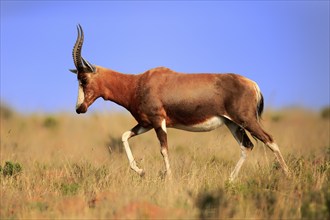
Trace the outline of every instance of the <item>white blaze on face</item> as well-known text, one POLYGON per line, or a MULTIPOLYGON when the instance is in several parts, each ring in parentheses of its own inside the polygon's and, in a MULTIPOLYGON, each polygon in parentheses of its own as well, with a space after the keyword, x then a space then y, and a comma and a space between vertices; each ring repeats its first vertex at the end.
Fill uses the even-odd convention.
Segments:
POLYGON ((76 108, 77 110, 84 101, 84 93, 83 88, 79 80, 78 87, 78 95, 76 104, 76 108))

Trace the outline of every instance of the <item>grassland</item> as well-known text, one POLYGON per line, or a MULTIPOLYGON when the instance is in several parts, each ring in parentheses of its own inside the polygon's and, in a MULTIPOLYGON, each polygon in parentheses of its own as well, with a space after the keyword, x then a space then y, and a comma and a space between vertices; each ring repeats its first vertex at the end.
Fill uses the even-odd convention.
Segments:
POLYGON ((163 178, 163 163, 157 139, 153 131, 131 139, 130 144, 138 164, 146 170, 146 176, 141 178, 129 169, 128 162, 121 144, 121 134, 136 124, 134 119, 123 113, 95 113, 83 115, 74 115, 62 113, 52 115, 36 114, 20 115, 2 107, 1 116, 1 158, 0 191, 1 195, 0 214, 1 219, 73 218, 78 219, 153 219, 157 218, 188 219, 205 219, 209 218, 224 219, 230 218, 241 219, 245 218, 262 219, 329 219, 330 201, 330 140, 330 124, 329 117, 316 112, 298 109, 277 111, 267 111, 263 117, 263 127, 275 137, 292 172, 292 178, 285 178, 271 151, 265 148, 259 141, 256 145, 242 169, 237 180, 233 183, 227 182, 230 172, 240 157, 240 149, 226 127, 222 127, 214 131, 205 133, 193 133, 169 129, 170 160, 174 179, 172 183, 163 178))

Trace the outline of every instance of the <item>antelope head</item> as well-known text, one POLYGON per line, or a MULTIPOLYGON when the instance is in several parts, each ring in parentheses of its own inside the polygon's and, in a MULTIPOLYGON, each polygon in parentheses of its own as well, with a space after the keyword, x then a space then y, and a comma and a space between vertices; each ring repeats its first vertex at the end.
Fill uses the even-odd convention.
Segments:
POLYGON ((97 71, 96 66, 91 64, 81 56, 81 52, 84 39, 84 34, 81 26, 79 25, 77 26, 78 34, 77 39, 74 46, 72 56, 73 54, 73 59, 76 69, 71 69, 69 70, 77 75, 78 83, 78 96, 76 106, 76 111, 78 114, 85 113, 90 105, 100 96, 97 91, 98 91, 98 84, 96 79, 97 77, 97 71))

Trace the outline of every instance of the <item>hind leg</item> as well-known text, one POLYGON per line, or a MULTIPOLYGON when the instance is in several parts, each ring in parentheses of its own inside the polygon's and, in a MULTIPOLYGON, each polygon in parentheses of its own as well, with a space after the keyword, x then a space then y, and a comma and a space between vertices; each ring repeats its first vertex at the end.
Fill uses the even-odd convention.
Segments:
POLYGON ((236 124, 233 122, 228 120, 226 123, 227 126, 239 144, 241 149, 241 156, 234 169, 231 173, 230 178, 229 180, 232 181, 236 178, 242 166, 248 155, 253 148, 253 143, 251 142, 244 129, 240 127, 236 124))
POLYGON ((288 177, 290 173, 289 170, 289 169, 286 163, 285 162, 283 157, 278 146, 275 142, 271 135, 270 135, 263 130, 258 122, 254 122, 256 123, 250 124, 245 128, 251 133, 251 135, 255 137, 264 143, 270 149, 271 149, 284 172, 288 177))
POLYGON ((172 178, 172 174, 169 161, 168 152, 167 134, 166 123, 165 119, 162 119, 159 125, 155 125, 155 129, 157 136, 158 139, 160 143, 161 149, 161 153, 163 157, 164 163, 166 170, 166 175, 169 180, 173 179, 172 178))
POLYGON ((290 172, 288 167, 283 157, 277 144, 273 141, 273 142, 266 143, 266 144, 273 152, 277 160, 280 164, 285 174, 288 176, 290 175, 290 172))

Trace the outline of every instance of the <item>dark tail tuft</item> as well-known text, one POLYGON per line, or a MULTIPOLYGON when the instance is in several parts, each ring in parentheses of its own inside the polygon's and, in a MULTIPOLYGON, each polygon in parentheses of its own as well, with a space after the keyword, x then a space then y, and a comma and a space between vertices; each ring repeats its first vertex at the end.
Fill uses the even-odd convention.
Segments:
POLYGON ((264 99, 262 93, 260 93, 260 99, 258 103, 257 104, 257 113, 258 119, 260 119, 264 109, 264 99))

